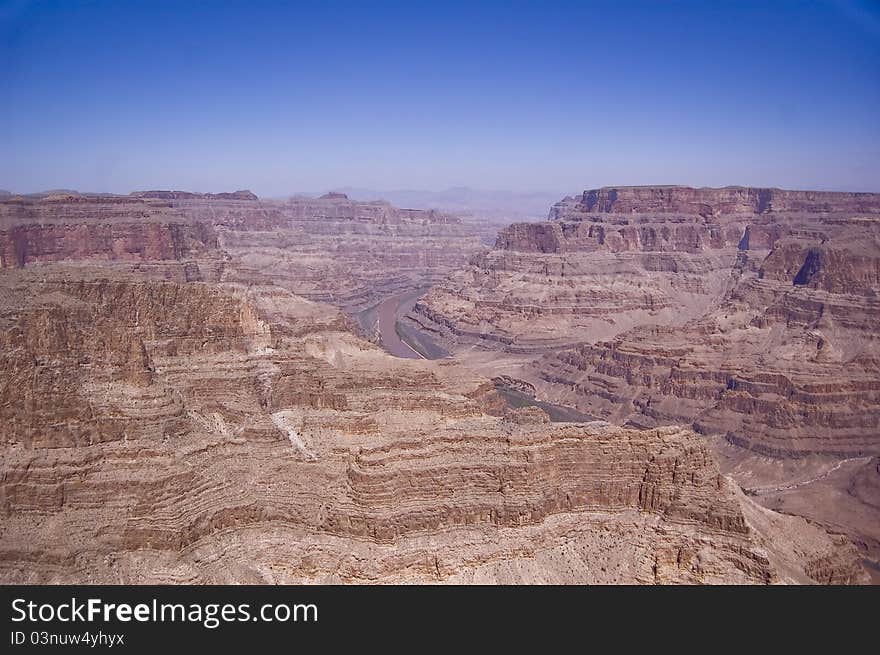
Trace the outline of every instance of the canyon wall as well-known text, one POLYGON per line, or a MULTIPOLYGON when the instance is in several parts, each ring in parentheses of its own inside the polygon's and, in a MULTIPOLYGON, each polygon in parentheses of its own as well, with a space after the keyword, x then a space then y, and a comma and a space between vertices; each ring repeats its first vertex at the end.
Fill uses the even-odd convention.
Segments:
POLYGON ((228 281, 249 284, 278 284, 302 296, 332 303, 352 314, 397 291, 422 287, 441 279, 483 247, 478 230, 454 216, 431 210, 400 209, 381 201, 355 202, 340 194, 328 194, 320 198, 293 198, 287 201, 260 200, 249 191, 209 194, 174 191, 144 191, 125 196, 89 196, 63 194, 40 197, 9 196, 0 200, 0 267, 8 269, 62 262, 113 268, 118 272, 132 271, 170 279, 228 281))
POLYGON ((120 265, 124 268, 149 268, 161 275, 201 276, 200 266, 215 277, 221 260, 216 229, 208 222, 189 222, 166 201, 126 197, 95 197, 60 195, 37 199, 12 196, 0 202, 0 269, 12 269, 58 262, 92 262, 104 266, 120 265))
POLYGON ((483 248, 476 229, 453 216, 432 210, 398 209, 382 201, 363 202, 350 200, 342 194, 328 194, 320 198, 292 198, 286 202, 264 203, 257 209, 246 209, 236 203, 223 206, 188 203, 182 209, 197 221, 210 217, 221 228, 224 249, 234 258, 234 265, 226 271, 228 280, 255 280, 280 285, 304 297, 331 303, 352 314, 375 304, 391 293, 430 285, 465 263, 470 256, 483 248))
POLYGON ((499 233, 494 250, 474 258, 471 264, 434 289, 409 318, 425 329, 436 329, 454 343, 500 343, 510 350, 528 352, 612 337, 638 325, 678 326, 700 317, 723 301, 741 276, 763 268, 762 274, 779 278, 780 283, 815 287, 832 275, 835 290, 855 282, 863 293, 877 289, 876 215, 880 214, 878 194, 803 192, 745 188, 695 189, 680 187, 629 187, 588 191, 578 198, 566 198, 551 209, 549 222, 513 224, 499 233), (868 238, 856 251, 855 239, 868 238), (796 263, 798 270, 783 269, 796 263))
POLYGON ((453 363, 394 359, 346 331, 347 320, 335 310, 300 298, 281 288, 148 279, 87 277, 82 270, 47 272, 24 269, 0 277, 2 344, 0 479, 0 577, 5 582, 175 583, 184 582, 824 582, 851 583, 865 580, 856 551, 845 538, 756 506, 722 475, 699 435, 679 428, 632 430, 601 424, 550 424, 541 410, 524 409, 493 417, 492 384, 453 363))
MULTIPOLYGON (((499 234, 495 248, 433 289, 406 319, 490 374, 503 373, 530 383, 543 400, 569 405, 586 414, 622 425, 643 428, 684 424, 709 437, 719 436, 740 450, 730 457, 765 468, 760 457, 804 462, 820 474, 848 461, 833 493, 811 507, 796 503, 811 518, 847 531, 865 545, 873 560, 880 558, 880 519, 876 489, 869 498, 853 491, 856 478, 879 479, 871 458, 880 455, 880 340, 880 194, 807 192, 738 188, 631 187, 588 191, 554 205, 548 222, 513 225, 499 234), (857 518, 843 522, 851 508, 857 518)), ((807 474, 779 473, 785 478, 762 486, 788 488, 807 474)), ((752 474, 740 463, 745 485, 752 474)))
POLYGON ((576 201, 569 198, 553 207, 551 222, 513 225, 500 233, 494 250, 473 260, 471 265, 431 291, 408 318, 454 345, 472 345, 537 356, 532 373, 549 393, 594 416, 646 426, 671 423, 692 424, 703 431, 728 433, 730 439, 771 455, 794 455, 823 452, 845 455, 880 454, 877 432, 880 421, 880 359, 875 317, 880 316, 880 206, 876 194, 825 193, 733 188, 719 190, 654 187, 590 190, 576 201))
POLYGON ((785 212, 830 213, 880 213, 880 197, 873 193, 864 193, 784 190, 775 188, 732 187, 716 188, 695 188, 680 186, 633 186, 627 187, 607 187, 585 191, 580 196, 568 197, 551 207, 550 220, 574 220, 587 214, 604 213, 629 214, 674 213, 712 217, 733 214, 756 215, 785 212))

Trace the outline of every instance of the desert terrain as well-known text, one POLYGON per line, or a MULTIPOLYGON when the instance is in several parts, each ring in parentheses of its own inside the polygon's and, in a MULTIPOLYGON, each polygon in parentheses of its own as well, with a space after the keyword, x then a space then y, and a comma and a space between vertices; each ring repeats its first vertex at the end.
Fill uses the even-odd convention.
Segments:
POLYGON ((880 352, 877 334, 880 281, 880 194, 802 192, 749 188, 623 187, 588 190, 555 203, 546 222, 513 225, 500 231, 496 246, 431 290, 405 318, 486 375, 512 377, 540 399, 567 405, 612 424, 641 428, 682 424, 702 435, 723 468, 754 500, 769 508, 801 516, 832 531, 844 533, 857 543, 875 577, 880 547, 880 352))
POLYGON ((619 187, 584 191, 548 207, 548 220, 518 223, 351 198, 340 192, 270 201, 246 191, 212 194, 163 190, 99 196, 72 192, 0 197, 0 503, 0 580, 6 583, 784 583, 862 584, 877 580, 880 557, 880 355, 876 326, 880 311, 880 195, 743 188, 619 187))

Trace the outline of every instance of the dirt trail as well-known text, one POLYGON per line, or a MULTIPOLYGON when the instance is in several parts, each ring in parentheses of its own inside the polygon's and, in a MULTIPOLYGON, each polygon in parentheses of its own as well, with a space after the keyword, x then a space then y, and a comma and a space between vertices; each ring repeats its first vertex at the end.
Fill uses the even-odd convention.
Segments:
POLYGON ((771 493, 792 490, 822 480, 838 470, 847 463, 857 461, 862 463, 866 463, 872 458, 868 457, 853 457, 842 460, 832 467, 821 473, 809 479, 789 484, 772 487, 759 487, 746 489, 747 493, 755 494, 771 493))

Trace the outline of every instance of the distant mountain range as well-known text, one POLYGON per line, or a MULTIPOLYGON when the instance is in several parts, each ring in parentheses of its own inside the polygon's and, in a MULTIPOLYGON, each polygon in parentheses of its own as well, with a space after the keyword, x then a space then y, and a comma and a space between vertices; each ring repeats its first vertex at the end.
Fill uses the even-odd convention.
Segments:
MULTIPOLYGON (((436 209, 459 215, 491 220, 494 223, 508 223, 518 221, 546 219, 551 206, 566 196, 566 191, 538 191, 530 192, 478 189, 467 187, 455 187, 439 191, 400 189, 383 191, 359 187, 334 187, 329 191, 343 193, 354 200, 385 200, 400 208, 425 209, 436 209)), ((54 189, 25 195, 32 197, 44 197, 54 195, 79 195, 78 191, 67 189, 54 189)), ((323 192, 304 192, 293 194, 315 197, 322 196, 323 192)), ((88 193, 95 196, 109 196, 115 194, 101 193, 88 193)), ((11 192, 0 190, 0 196, 10 196, 11 192)))
MULTIPOLYGON (((522 192, 513 191, 476 189, 467 187, 455 187, 440 191, 412 190, 403 189, 382 191, 356 187, 335 187, 331 191, 345 193, 348 197, 358 200, 385 200, 400 208, 427 209, 437 209, 461 215, 469 214, 479 218, 488 218, 508 222, 530 219, 545 219, 551 206, 565 196, 566 192, 556 191, 522 192)), ((319 194, 299 194, 303 195, 321 195, 319 194)))
POLYGON ((68 189, 61 188, 57 189, 50 189, 36 192, 26 193, 19 193, 6 190, 0 190, 0 197, 19 196, 30 198, 43 198, 53 196, 85 195, 99 197, 111 197, 118 194, 103 192, 83 192, 73 189, 68 189))

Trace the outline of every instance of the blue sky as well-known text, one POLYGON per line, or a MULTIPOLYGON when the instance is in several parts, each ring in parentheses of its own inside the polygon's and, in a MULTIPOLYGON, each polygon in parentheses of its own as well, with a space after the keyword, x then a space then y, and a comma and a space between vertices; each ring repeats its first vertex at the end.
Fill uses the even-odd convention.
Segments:
POLYGON ((216 191, 249 187, 262 196, 343 186, 440 189, 451 186, 573 192, 594 186, 632 184, 748 185, 880 191, 880 4, 875 0, 647 2, 476 2, 139 2, 52 2, 0 0, 0 188, 23 192, 62 187, 115 193, 150 187, 216 191))

